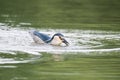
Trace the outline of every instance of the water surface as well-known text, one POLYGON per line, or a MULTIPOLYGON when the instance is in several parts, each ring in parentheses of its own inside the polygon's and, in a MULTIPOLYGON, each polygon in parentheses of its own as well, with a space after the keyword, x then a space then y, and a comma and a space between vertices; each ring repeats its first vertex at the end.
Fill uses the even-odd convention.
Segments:
POLYGON ((119 80, 120 78, 120 14, 120 0, 111 0, 113 1, 105 0, 98 0, 100 1, 92 0, 0 0, 0 80, 119 80), (46 44, 42 45, 38 44, 35 44, 28 32, 31 30, 37 30, 40 32, 47 34, 51 36, 56 33, 59 32, 63 33, 70 44, 68 47, 62 47, 54 46, 46 44))
POLYGON ((36 44, 32 39, 29 33, 29 30, 32 30, 37 28, 14 28, 6 26, 5 25, 1 23, 0 36, 0 71, 1 71, 0 75, 0 79, 3 80, 50 80, 57 79, 64 80, 68 79, 71 80, 75 79, 77 80, 82 79, 86 80, 90 79, 92 80, 94 79, 99 80, 103 79, 108 80, 119 80, 120 71, 119 70, 120 64, 119 66, 120 58, 120 46, 119 41, 120 43, 120 32, 110 31, 106 31, 85 30, 57 29, 37 29, 39 31, 49 35, 52 36, 54 33, 59 32, 63 33, 68 41, 71 43, 68 47, 64 47, 54 46, 47 44, 36 44))

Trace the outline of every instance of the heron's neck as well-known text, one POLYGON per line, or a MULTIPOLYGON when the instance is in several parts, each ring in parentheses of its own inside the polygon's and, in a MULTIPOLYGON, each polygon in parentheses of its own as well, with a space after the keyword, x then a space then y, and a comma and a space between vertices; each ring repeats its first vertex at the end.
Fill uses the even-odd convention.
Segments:
POLYGON ((50 44, 55 45, 59 45, 63 42, 61 40, 58 36, 54 36, 50 43, 50 44))

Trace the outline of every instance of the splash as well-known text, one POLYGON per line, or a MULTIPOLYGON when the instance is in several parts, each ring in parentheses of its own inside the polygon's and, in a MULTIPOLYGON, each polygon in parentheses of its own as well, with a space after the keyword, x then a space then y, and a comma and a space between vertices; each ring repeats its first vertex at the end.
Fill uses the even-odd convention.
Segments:
MULTIPOLYGON (((54 46, 46 44, 42 45, 38 44, 35 44, 28 32, 32 29, 30 28, 29 29, 13 28, 0 26, 0 52, 5 53, 15 54, 15 50, 16 51, 24 52, 29 54, 40 55, 40 52, 45 52, 61 54, 67 52, 74 52, 72 53, 81 52, 103 52, 116 51, 120 51, 119 44, 120 46, 119 40, 120 42, 120 33, 118 32, 114 32, 110 31, 108 32, 104 31, 100 31, 80 30, 74 30, 52 29, 39 29, 37 30, 48 35, 52 36, 54 33, 59 32, 63 33, 68 41, 69 41, 70 45, 71 46, 65 47, 54 46), (114 43, 112 46, 111 43, 114 43)), ((33 29, 35 28, 31 28, 33 29)))

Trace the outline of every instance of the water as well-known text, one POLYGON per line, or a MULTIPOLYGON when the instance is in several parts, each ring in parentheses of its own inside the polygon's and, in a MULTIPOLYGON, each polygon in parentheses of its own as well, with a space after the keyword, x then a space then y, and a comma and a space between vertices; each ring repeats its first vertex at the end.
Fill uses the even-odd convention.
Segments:
POLYGON ((29 33, 29 30, 35 30, 35 28, 27 28, 29 29, 23 28, 13 28, 5 25, 1 23, 0 36, 0 69, 2 73, 0 75, 1 80, 9 80, 7 79, 14 80, 31 80, 35 79, 36 80, 43 79, 47 80, 48 79, 72 79, 78 79, 82 78, 86 80, 90 78, 91 80, 94 79, 100 80, 101 79, 119 79, 119 74, 120 76, 119 70, 120 64, 119 66, 119 61, 120 53, 119 55, 120 47, 119 49, 120 43, 119 45, 120 37, 120 32, 110 31, 104 31, 86 30, 56 29, 36 29, 39 31, 49 35, 52 36, 54 33, 59 32, 63 33, 70 44, 68 47, 64 47, 54 46, 47 44, 36 44, 32 39, 32 38, 29 33), (64 75, 64 78, 60 78, 63 77, 64 75))
MULTIPOLYGON (((42 44, 42 45, 34 43, 34 40, 33 42, 32 38, 29 33, 29 30, 31 30, 31 29, 27 30, 27 29, 13 28, 9 28, 5 27, 7 28, 0 29, 0 39, 1 37, 0 46, 0 51, 2 52, 6 52, 13 53, 13 55, 15 51, 19 51, 28 53, 33 54, 39 55, 39 52, 95 52, 118 51, 120 50, 119 46, 120 34, 119 32, 115 32, 95 31, 85 30, 87 31, 81 30, 67 30, 58 29, 60 30, 54 29, 40 29, 39 31, 49 35, 52 36, 57 32, 60 32, 64 34, 66 38, 70 43, 71 44, 67 47, 60 47, 54 46, 47 44, 42 44)), ((34 28, 33 30, 35 30, 34 28)))
POLYGON ((35 0, 1 0, 0 3, 0 80, 119 80, 120 78, 120 20, 120 4, 119 0, 115 0, 111 1, 107 0, 102 0, 98 1, 94 0, 35 0), (62 33, 70 44, 69 46, 65 47, 54 46, 47 44, 38 44, 34 43, 34 42, 29 34, 29 30, 37 30, 50 36, 58 32, 62 33))

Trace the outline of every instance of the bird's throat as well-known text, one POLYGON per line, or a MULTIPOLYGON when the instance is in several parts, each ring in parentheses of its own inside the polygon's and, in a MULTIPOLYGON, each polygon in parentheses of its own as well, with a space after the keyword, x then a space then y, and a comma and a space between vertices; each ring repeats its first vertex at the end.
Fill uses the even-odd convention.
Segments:
POLYGON ((58 36, 55 36, 51 42, 52 45, 61 45, 62 41, 58 36))

